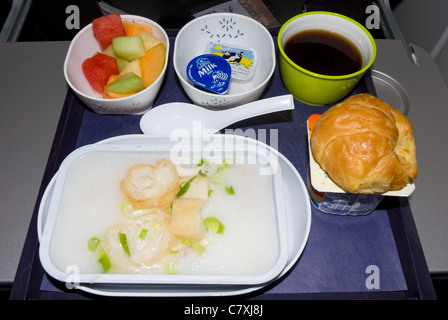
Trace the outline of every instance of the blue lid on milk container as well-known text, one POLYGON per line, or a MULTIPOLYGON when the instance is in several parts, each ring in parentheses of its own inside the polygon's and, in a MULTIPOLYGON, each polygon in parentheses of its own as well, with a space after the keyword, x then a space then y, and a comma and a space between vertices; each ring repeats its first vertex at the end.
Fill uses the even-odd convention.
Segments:
POLYGON ((192 59, 187 66, 187 74, 189 79, 199 88, 218 94, 224 94, 227 92, 232 71, 229 63, 224 58, 214 54, 203 54, 192 59))

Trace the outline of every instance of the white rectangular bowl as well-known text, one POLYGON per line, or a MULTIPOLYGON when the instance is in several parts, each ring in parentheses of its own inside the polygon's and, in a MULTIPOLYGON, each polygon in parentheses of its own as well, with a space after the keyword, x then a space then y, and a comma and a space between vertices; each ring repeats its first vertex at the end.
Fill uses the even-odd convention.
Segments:
POLYGON ((240 136, 218 134, 210 136, 188 137, 156 137, 146 140, 144 144, 129 144, 99 143, 82 147, 74 151, 63 161, 57 174, 53 193, 41 235, 39 252, 42 265, 49 275, 59 281, 95 284, 107 283, 132 285, 137 284, 216 285, 258 285, 267 283, 279 276, 287 265, 289 253, 289 241, 286 223, 286 217, 281 170, 276 157, 276 153, 270 151, 270 147, 256 140, 240 136), (271 267, 258 274, 246 275, 224 274, 143 274, 103 273, 73 274, 73 269, 57 267, 53 260, 51 249, 54 234, 58 225, 58 219, 62 219, 59 211, 60 201, 67 187, 66 178, 71 170, 76 170, 76 163, 88 154, 97 152, 115 157, 126 154, 152 155, 156 159, 165 158, 169 159, 190 158, 194 164, 202 157, 209 157, 214 158, 224 155, 225 159, 233 156, 237 163, 251 159, 255 159, 263 172, 272 176, 272 186, 274 199, 276 228, 278 245, 278 256, 271 267))

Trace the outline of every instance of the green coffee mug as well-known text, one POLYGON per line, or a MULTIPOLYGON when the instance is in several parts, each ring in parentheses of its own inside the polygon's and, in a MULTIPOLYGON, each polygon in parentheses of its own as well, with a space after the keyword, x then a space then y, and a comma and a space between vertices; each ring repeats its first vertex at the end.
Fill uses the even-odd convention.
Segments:
POLYGON ((352 19, 342 15, 330 12, 315 11, 298 15, 290 19, 283 24, 278 35, 279 59, 279 64, 281 76, 286 89, 297 99, 307 104, 318 106, 328 105, 337 102, 343 98, 351 91, 374 61, 376 56, 376 45, 374 40, 369 31, 356 21, 352 19), (358 47, 363 59, 363 63, 362 68, 358 71, 350 74, 338 76, 334 76, 319 74, 305 69, 293 62, 285 53, 284 46, 289 39, 300 31, 321 29, 337 33, 352 41, 358 47))

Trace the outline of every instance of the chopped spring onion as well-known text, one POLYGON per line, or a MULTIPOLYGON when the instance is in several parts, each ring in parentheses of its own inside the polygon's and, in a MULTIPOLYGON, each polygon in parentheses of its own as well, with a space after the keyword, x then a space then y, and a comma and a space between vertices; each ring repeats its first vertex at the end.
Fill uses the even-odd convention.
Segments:
POLYGON ((122 202, 121 205, 121 209, 124 216, 128 218, 132 218, 147 214, 153 213, 157 213, 157 208, 152 208, 138 209, 134 208, 132 204, 124 202, 122 202))
POLYGON ((178 193, 176 194, 176 198, 178 198, 185 194, 188 190, 190 186, 190 183, 198 176, 196 175, 186 182, 185 182, 180 185, 180 189, 178 193))
POLYGON ((145 239, 146 235, 147 235, 148 231, 147 229, 143 228, 140 233, 139 236, 140 239, 145 239))
POLYGON ((97 238, 93 237, 88 240, 88 247, 89 251, 94 252, 98 247, 100 243, 100 240, 97 238))
POLYGON ((179 242, 184 245, 191 246, 191 242, 190 240, 180 239, 179 238, 179 242))
POLYGON ((199 242, 191 242, 190 240, 180 239, 180 243, 184 245, 188 246, 195 250, 199 255, 202 255, 205 251, 205 247, 199 242))
POLYGON ((205 164, 205 165, 209 165, 210 163, 209 161, 203 158, 201 158, 200 162, 196 165, 201 166, 205 164))
POLYGON ((191 248, 195 250, 199 255, 203 255, 206 249, 205 247, 198 242, 195 242, 191 244, 191 248))
POLYGON ((122 233, 118 233, 120 243, 125 252, 130 256, 130 251, 128 246, 126 234, 122 233))
POLYGON ((177 274, 178 272, 178 270, 175 262, 171 261, 167 261, 163 266, 163 270, 165 274, 177 274))
POLYGON ((108 257, 104 251, 105 250, 102 250, 98 259, 98 261, 101 265, 103 269, 103 272, 107 272, 109 269, 111 265, 110 261, 108 257))
POLYGON ((224 159, 222 165, 218 166, 218 167, 215 172, 211 176, 211 183, 218 185, 222 185, 225 184, 226 178, 226 173, 227 169, 233 166, 233 159, 224 159))
POLYGON ((216 172, 211 175, 211 183, 217 185, 224 185, 226 181, 226 174, 225 170, 222 170, 226 167, 221 167, 221 166, 217 168, 216 172))
POLYGON ((152 227, 154 230, 159 230, 161 228, 161 224, 159 223, 155 224, 153 224, 152 227))
POLYGON ((232 186, 226 186, 225 188, 228 194, 230 195, 234 195, 235 193, 232 186))
POLYGON ((225 158, 227 159, 223 159, 223 165, 226 166, 233 166, 234 162, 233 158, 225 158))
POLYGON ((204 219, 204 224, 207 231, 211 230, 216 233, 218 234, 222 234, 224 232, 225 228, 224 226, 217 218, 213 217, 208 217, 204 219))

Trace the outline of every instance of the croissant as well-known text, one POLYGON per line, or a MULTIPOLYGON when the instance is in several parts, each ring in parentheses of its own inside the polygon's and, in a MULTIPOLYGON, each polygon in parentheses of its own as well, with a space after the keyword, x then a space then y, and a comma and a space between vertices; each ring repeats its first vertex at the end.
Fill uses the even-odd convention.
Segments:
POLYGON ((413 135, 413 128, 406 116, 380 99, 369 94, 359 94, 350 97, 324 112, 313 128, 310 141, 311 152, 315 160, 334 182, 347 192, 352 193, 383 193, 394 190, 399 190, 416 179, 418 170, 416 156, 416 147, 413 135))

